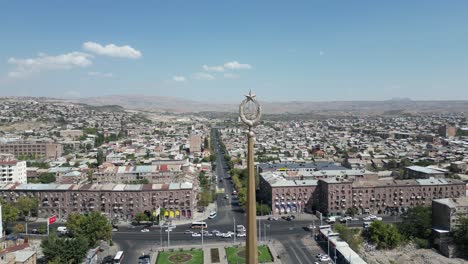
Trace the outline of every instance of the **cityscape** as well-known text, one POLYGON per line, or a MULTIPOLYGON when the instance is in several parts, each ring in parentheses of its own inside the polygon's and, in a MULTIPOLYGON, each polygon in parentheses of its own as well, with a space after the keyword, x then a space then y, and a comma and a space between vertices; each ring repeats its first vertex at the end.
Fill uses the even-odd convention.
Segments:
POLYGON ((0 21, 12 26, 4 31, 5 41, 0 56, 0 128, 0 263, 13 264, 240 264, 362 264, 367 263, 468 264, 468 95, 464 75, 468 60, 466 28, 466 3, 402 2, 376 4, 358 0, 355 4, 318 0, 293 3, 259 2, 140 3, 134 6, 129 2, 33 3, 29 6, 13 2, 0 4, 0 21))

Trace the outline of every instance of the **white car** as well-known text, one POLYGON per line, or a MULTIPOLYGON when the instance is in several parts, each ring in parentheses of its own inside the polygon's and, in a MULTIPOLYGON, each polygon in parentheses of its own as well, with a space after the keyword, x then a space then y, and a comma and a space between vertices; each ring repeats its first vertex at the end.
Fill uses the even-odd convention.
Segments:
POLYGON ((374 221, 381 221, 384 219, 381 217, 377 217, 372 220, 374 221))
POLYGON ((369 218, 371 219, 375 219, 378 217, 374 215, 369 215, 369 218))
POLYGON ((203 236, 199 233, 192 233, 191 236, 194 237, 200 237, 203 236))
POLYGON ((187 234, 191 234, 194 232, 190 230, 187 230, 183 233, 187 234))
POLYGON ((223 233, 222 236, 224 238, 231 238, 232 236, 232 234, 230 233, 223 233))
POLYGON ((209 219, 213 219, 217 216, 217 212, 213 212, 209 214, 211 215, 208 216, 209 219))
POLYGON ((238 232, 237 237, 246 237, 246 234, 244 233, 239 233, 238 232))
POLYGON ((216 235, 215 236, 219 237, 223 237, 224 233, 218 232, 214 234, 216 235))
POLYGON ((369 217, 365 217, 364 219, 363 217, 363 221, 369 221, 373 219, 369 217))
POLYGON ((149 232, 149 229, 145 228, 140 231, 142 232, 149 232))
POLYGON ((359 218, 353 218, 350 220, 355 221, 359 221, 359 218))
POLYGON ((166 232, 170 232, 174 231, 170 228, 169 228, 164 231, 166 232))
POLYGON ((330 261, 331 260, 329 256, 325 255, 326 256, 322 256, 320 259, 320 261, 330 261))

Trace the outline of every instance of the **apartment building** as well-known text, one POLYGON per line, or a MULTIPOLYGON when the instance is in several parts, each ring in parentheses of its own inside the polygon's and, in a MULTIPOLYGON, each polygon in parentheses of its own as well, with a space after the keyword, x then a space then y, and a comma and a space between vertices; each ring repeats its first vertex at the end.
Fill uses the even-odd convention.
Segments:
POLYGON ((99 168, 93 175, 93 181, 100 183, 127 183, 131 182, 145 179, 152 183, 164 183, 171 182, 174 177, 179 175, 183 175, 182 167, 178 162, 178 165, 172 164, 147 165, 127 166, 117 166, 109 163, 99 168))
POLYGON ((456 198, 436 199, 432 201, 432 222, 433 228, 443 230, 454 231, 460 223, 459 224, 459 219, 463 217, 468 217, 468 197, 459 197, 461 198, 456 198))
POLYGON ((27 183, 27 178, 26 161, 20 161, 16 160, 12 154, 0 154, 0 184, 11 183, 27 183))
POLYGON ((364 213, 381 213, 402 212, 409 208, 417 206, 430 206, 433 199, 450 198, 456 198, 465 196, 465 183, 459 180, 449 179, 428 179, 406 180, 386 180, 364 181, 338 181, 331 179, 319 180, 319 185, 322 200, 319 202, 321 212, 328 214, 344 214, 347 209, 353 207, 364 213))
POLYGON ((301 212, 309 212, 313 210, 314 201, 318 198, 316 196, 317 180, 293 180, 287 179, 280 175, 271 172, 262 173, 262 177, 260 177, 259 190, 260 201, 257 198, 257 202, 261 202, 272 206, 272 213, 275 215, 301 212))
POLYGON ((27 156, 36 156, 50 158, 57 158, 62 156, 63 152, 63 146, 57 143, 35 142, 28 142, 25 141, 21 142, 14 142, 0 143, 0 153, 7 153, 12 154, 17 157, 22 155, 27 156))
POLYGON ((65 218, 71 213, 85 213, 91 211, 100 211, 110 219, 128 220, 132 218, 136 213, 146 211, 153 211, 160 207, 167 209, 167 218, 180 219, 191 219, 196 201, 196 195, 192 183, 185 182, 183 183, 155 184, 137 184, 133 185, 117 184, 8 184, 0 185, 0 197, 7 202, 14 202, 21 197, 25 196, 36 198, 39 202, 39 206, 38 211, 39 217, 49 217, 56 214, 59 218, 65 218))
POLYGON ((273 214, 279 214, 310 210, 320 210, 323 214, 331 215, 344 214, 348 208, 356 208, 363 213, 383 213, 402 212, 409 208, 417 206, 430 206, 433 199, 448 198, 457 198, 465 195, 465 185, 461 180, 445 179, 389 180, 375 180, 328 178, 313 180, 299 180, 286 177, 276 172, 261 173, 260 186, 260 197, 264 198, 265 204, 271 205, 273 214), (303 210, 299 210, 299 205, 304 204, 303 210))

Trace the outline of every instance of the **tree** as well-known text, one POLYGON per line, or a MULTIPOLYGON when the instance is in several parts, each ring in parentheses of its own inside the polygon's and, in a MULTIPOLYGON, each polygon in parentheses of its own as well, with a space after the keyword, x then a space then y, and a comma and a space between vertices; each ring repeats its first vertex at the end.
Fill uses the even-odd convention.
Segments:
POLYGON ((55 234, 57 233, 53 233, 43 240, 41 244, 42 250, 45 256, 49 263, 65 263, 76 264, 81 263, 82 259, 85 257, 88 250, 88 241, 83 236, 79 236, 72 238, 60 238, 55 234))
POLYGON ((370 224, 369 230, 370 240, 377 244, 377 248, 382 249, 392 249, 399 245, 403 241, 400 234, 395 226, 391 224, 387 224, 380 221, 375 221, 370 224))
POLYGON ((86 238, 90 244, 88 244, 92 247, 100 240, 107 240, 111 238, 112 232, 112 227, 110 223, 105 216, 100 213, 101 212, 93 211, 86 215, 74 214, 70 214, 67 220, 67 229, 75 236, 82 236, 86 238))
POLYGON ((54 173, 41 173, 38 178, 39 182, 42 183, 52 183, 56 181, 56 178, 54 173))
POLYGON ((2 203, 2 214, 3 226, 5 227, 7 224, 17 220, 20 212, 19 211, 17 208, 9 204, 2 203))
POLYGON ((271 207, 266 204, 262 204, 257 202, 256 207, 256 214, 259 215, 267 215, 271 213, 271 207))
POLYGON ((346 212, 347 215, 354 216, 358 213, 358 209, 354 207, 351 207, 347 209, 346 212))
POLYGON ((104 161, 104 155, 102 150, 98 150, 96 158, 97 159, 97 163, 98 165, 102 165, 104 161))
POLYGON ((464 218, 459 219, 460 223, 460 225, 454 232, 454 240, 458 247, 459 251, 463 254, 465 258, 468 258, 468 218, 464 216, 464 218))
POLYGON ((29 197, 20 197, 16 203, 15 206, 19 211, 21 216, 21 218, 32 215, 31 214, 31 212, 37 212, 38 207, 38 203, 37 199, 29 197))
POLYGON ((149 221, 149 217, 143 212, 138 212, 135 216, 135 220, 138 222, 147 221, 149 221))
POLYGON ((17 233, 23 233, 25 232, 25 228, 23 224, 19 223, 15 225, 14 228, 14 232, 17 233))
POLYGON ((204 140, 204 149, 209 149, 209 142, 207 137, 205 137, 204 140))
POLYGON ((334 223, 333 228, 336 232, 340 234, 340 238, 341 238, 349 244, 349 245, 354 251, 359 252, 360 245, 363 243, 363 239, 361 235, 360 234, 360 230, 356 228, 355 229, 351 229, 341 224, 335 224, 334 223))
POLYGON ((413 208, 409 208, 406 212, 401 215, 402 222, 398 224, 398 228, 401 234, 408 238, 418 238, 427 239, 431 236, 432 220, 432 213, 431 207, 418 206, 413 208))

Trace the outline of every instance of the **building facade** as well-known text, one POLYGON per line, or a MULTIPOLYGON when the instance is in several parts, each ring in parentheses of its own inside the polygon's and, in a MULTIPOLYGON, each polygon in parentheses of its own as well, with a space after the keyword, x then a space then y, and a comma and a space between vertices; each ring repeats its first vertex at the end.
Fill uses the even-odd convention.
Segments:
POLYGON ((464 217, 468 217, 468 197, 463 197, 457 198, 436 199, 432 201, 432 222, 433 228, 438 229, 450 231, 454 231, 459 225, 460 218, 464 217))
POLYGON ((16 160, 12 154, 0 154, 0 184, 11 183, 27 183, 27 178, 26 161, 20 161, 16 160))
POLYGON ((57 158, 62 156, 63 152, 63 145, 56 143, 34 142, 9 142, 7 143, 0 143, 0 153, 7 153, 12 154, 17 157, 20 156, 33 156, 51 158, 57 158))
POLYGON ((91 211, 98 211, 106 215, 109 219, 128 220, 132 219, 136 213, 147 211, 153 212, 159 207, 167 209, 166 217, 174 219, 191 219, 196 200, 196 193, 191 183, 172 183, 168 184, 136 184, 132 185, 118 184, 84 184, 80 185, 74 184, 8 184, 0 185, 0 197, 6 202, 14 202, 23 196, 35 198, 39 201, 38 213, 39 217, 49 217, 56 214, 60 219, 65 218, 71 213, 85 213, 91 211))

